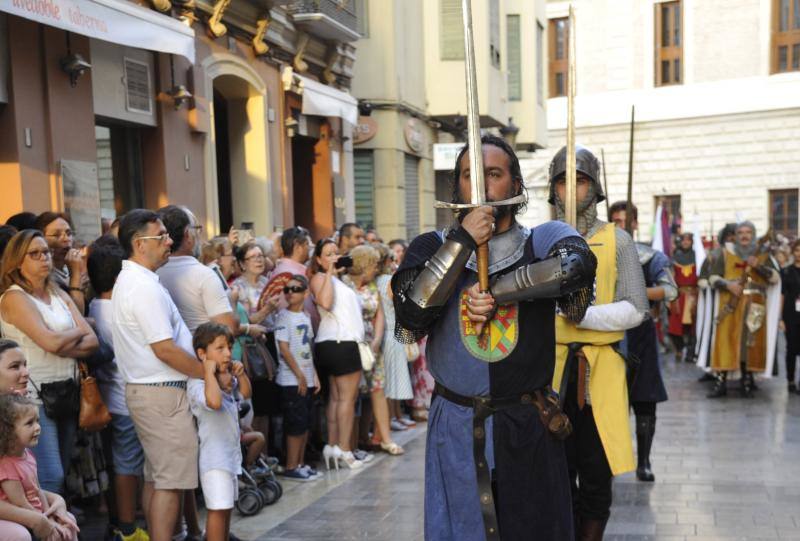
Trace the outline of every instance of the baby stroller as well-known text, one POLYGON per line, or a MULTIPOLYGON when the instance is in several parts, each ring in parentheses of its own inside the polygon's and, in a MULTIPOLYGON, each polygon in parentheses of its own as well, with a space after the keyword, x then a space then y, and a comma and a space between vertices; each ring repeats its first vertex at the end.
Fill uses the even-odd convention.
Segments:
MULTIPOLYGON (((244 516, 256 515, 266 505, 271 505, 278 501, 282 495, 282 488, 271 468, 259 457, 254 468, 248 471, 244 464, 239 479, 239 495, 235 505, 238 512, 244 516)), ((250 405, 244 401, 240 406, 240 418, 248 413, 250 405)), ((246 456, 247 450, 243 447, 242 457, 246 456)))

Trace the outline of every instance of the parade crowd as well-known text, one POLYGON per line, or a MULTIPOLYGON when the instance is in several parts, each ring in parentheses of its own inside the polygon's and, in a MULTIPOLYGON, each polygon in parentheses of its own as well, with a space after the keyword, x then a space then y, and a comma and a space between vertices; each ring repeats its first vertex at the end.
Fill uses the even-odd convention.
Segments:
POLYGON ((331 470, 360 468, 380 451, 397 457, 405 452, 392 435, 426 421, 434 383, 426 367, 424 342, 404 345, 396 340, 390 279, 405 254, 406 242, 397 238, 386 245, 376 234, 353 223, 344 224, 332 238, 313 239, 303 227, 293 227, 265 238, 239 228, 203 243, 203 228, 189 208, 171 205, 154 211, 137 208, 104 225, 102 237, 80 246, 68 215, 19 213, 0 226, 0 328, 0 539, 9 540, 76 540, 85 514, 106 511, 110 520, 105 538, 129 541, 182 539, 235 540, 229 529, 233 507, 248 515, 239 494, 258 486, 258 499, 276 501, 284 481, 313 483, 331 470), (198 499, 207 511, 205 525, 198 517, 198 499))
MULTIPOLYGON (((580 145, 577 150, 577 227, 564 224, 565 148, 551 161, 549 199, 557 219, 529 230, 514 221, 524 204, 493 212, 488 206, 461 212, 454 228, 385 244, 375 231, 344 223, 332 238, 312 239, 306 228, 293 227, 265 238, 241 228, 203 242, 203 227, 189 208, 172 205, 156 210, 135 209, 104 225, 102 237, 80 246, 68 215, 19 213, 0 228, 0 539, 76 540, 86 507, 109 513, 108 537, 121 540, 230 539, 231 512, 247 489, 268 487, 275 501, 282 481, 314 483, 331 470, 361 468, 380 451, 396 457, 405 453, 392 436, 430 418, 426 453, 425 528, 427 539, 501 539, 568 539, 601 539, 611 508, 613 476, 635 470, 639 481, 655 481, 649 458, 655 434, 657 403, 667 400, 658 353, 673 348, 677 360, 697 363, 712 386, 709 398, 725 398, 732 375, 739 374, 741 396, 753 397, 757 374, 773 375, 778 332, 785 332, 788 391, 797 392, 795 364, 800 350, 800 243, 758 235, 751 221, 726 225, 715 242, 703 246, 675 220, 658 248, 631 240, 639 226, 636 206, 622 200, 607 207, 608 223, 597 216, 603 200, 597 157, 580 145), (478 288, 474 251, 489 242, 491 291, 478 288), (634 410, 638 460, 634 458, 628 409, 634 410), (204 525, 198 518, 199 496, 207 512, 204 525)), ((518 158, 504 140, 485 135, 482 145, 491 201, 507 199, 524 193, 518 158)), ((458 155, 453 178, 456 202, 469 186, 467 148, 458 155)))

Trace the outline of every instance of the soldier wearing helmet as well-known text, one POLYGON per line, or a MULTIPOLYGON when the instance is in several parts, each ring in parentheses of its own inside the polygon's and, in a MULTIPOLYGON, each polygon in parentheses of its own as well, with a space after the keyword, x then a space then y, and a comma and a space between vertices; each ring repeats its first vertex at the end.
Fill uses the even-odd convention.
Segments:
MULTIPOLYGON (((577 170, 576 197, 577 230, 587 241, 598 261, 593 299, 582 320, 577 323, 556 315, 556 365, 552 387, 560 390, 562 404, 575 430, 566 442, 569 473, 572 484, 576 539, 601 541, 610 512, 612 499, 611 486, 613 476, 635 470, 629 423, 626 372, 626 363, 615 347, 623 339, 626 330, 639 326, 647 318, 648 306, 644 278, 635 246, 629 234, 620 228, 598 219, 596 205, 605 199, 599 180, 599 161, 587 147, 576 146, 576 166, 577 170)), ((562 148, 554 157, 549 168, 549 201, 555 208, 557 219, 565 221, 565 198, 566 148, 562 148)))

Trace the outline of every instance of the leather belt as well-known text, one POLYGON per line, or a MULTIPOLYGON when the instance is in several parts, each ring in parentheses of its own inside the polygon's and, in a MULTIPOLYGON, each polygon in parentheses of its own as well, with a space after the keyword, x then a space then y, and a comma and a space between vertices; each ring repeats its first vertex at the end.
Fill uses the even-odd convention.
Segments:
POLYGON ((475 464, 481 510, 487 541, 500 541, 500 536, 491 483, 491 476, 485 454, 486 433, 485 420, 498 411, 521 405, 532 405, 536 407, 546 428, 553 433, 569 432, 569 422, 558 407, 558 403, 549 387, 501 398, 462 395, 450 390, 436 381, 433 394, 463 407, 467 407, 473 409, 473 457, 475 464))

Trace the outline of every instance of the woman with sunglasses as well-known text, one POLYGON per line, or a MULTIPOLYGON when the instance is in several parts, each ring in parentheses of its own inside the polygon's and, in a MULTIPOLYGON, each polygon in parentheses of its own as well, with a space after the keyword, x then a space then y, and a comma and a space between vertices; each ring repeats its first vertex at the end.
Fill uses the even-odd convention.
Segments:
POLYGON ((5 250, 0 267, 0 323, 4 337, 16 341, 27 360, 30 379, 29 391, 39 406, 41 429, 40 444, 33 450, 38 464, 38 475, 43 489, 59 493, 63 493, 63 483, 73 449, 77 424, 77 404, 68 400, 58 411, 63 413, 57 417, 48 414, 42 404, 39 390, 49 383, 60 389, 77 389, 75 359, 89 356, 97 350, 98 342, 94 332, 78 310, 72 298, 51 282, 52 260, 51 251, 42 233, 37 230, 23 230, 13 237, 5 250))

